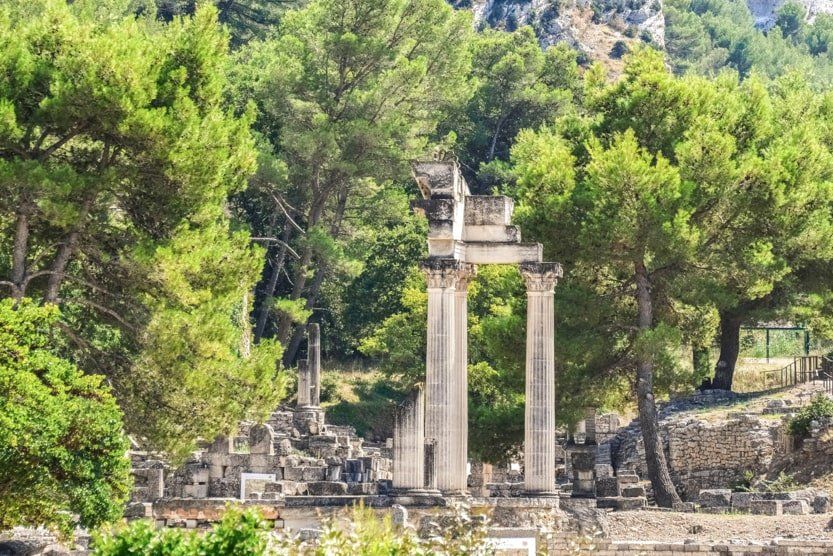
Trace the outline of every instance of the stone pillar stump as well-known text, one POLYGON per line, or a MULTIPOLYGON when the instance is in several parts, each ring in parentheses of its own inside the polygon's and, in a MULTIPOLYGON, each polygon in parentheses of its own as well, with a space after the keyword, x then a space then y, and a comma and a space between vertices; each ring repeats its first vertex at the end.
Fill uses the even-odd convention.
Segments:
POLYGON ((394 425, 393 454, 393 486, 396 491, 407 494, 424 492, 425 478, 425 459, 424 448, 425 444, 424 425, 425 413, 423 388, 420 384, 411 393, 403 403, 396 408, 394 425))

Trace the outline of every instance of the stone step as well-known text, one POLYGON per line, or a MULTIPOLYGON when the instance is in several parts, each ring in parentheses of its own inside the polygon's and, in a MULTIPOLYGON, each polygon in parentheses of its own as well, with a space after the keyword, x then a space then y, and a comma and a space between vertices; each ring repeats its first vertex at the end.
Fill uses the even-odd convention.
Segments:
POLYGON ((646 506, 647 502, 646 497, 634 497, 628 498, 619 496, 621 497, 601 497, 596 499, 597 507, 601 509, 611 509, 618 511, 641 510, 646 506))
POLYGON ((630 485, 622 487, 621 492, 621 497, 631 498, 646 497, 646 490, 644 486, 640 485, 630 485))

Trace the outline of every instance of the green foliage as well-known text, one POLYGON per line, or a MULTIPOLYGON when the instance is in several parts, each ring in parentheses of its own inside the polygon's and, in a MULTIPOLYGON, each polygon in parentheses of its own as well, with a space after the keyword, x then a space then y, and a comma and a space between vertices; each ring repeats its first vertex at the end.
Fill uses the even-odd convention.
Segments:
POLYGON ((671 0, 663 5, 666 18, 665 44, 671 65, 677 73, 690 72, 716 76, 723 67, 734 68, 743 78, 755 72, 774 79, 793 71, 799 71, 808 76, 809 81, 821 86, 830 84, 833 72, 828 58, 813 56, 823 51, 827 35, 823 21, 816 32, 805 32, 803 8, 797 3, 786 3, 777 14, 778 22, 774 28, 765 33, 755 27, 753 17, 744 3, 727 0, 671 0), (805 33, 810 47, 810 52, 803 45, 805 33))
POLYGON ((5 233, 0 238, 2 287, 16 298, 28 294, 62 306, 62 323, 71 341, 66 348, 83 368, 106 375, 124 411, 129 432, 153 446, 180 455, 192 448, 198 436, 212 438, 242 417, 263 414, 282 393, 273 361, 281 352, 272 342, 252 347, 247 338, 248 293, 260 274, 261 254, 227 217, 227 196, 243 189, 256 161, 249 109, 231 115, 224 103, 228 35, 218 26, 216 10, 209 5, 163 26, 146 15, 135 16, 136 3, 115 0, 110 2, 44 0, 36 2, 6 2, 0 9, 0 24, 6 31, 0 45, 0 220, 5 233))
POLYGON ((334 424, 354 427, 359 435, 369 440, 382 442, 393 435, 393 408, 403 400, 403 392, 384 375, 377 373, 346 373, 340 370, 335 370, 324 374, 322 381, 322 405, 326 408, 328 421, 334 424))
MULTIPOLYGON (((286 169, 277 179, 257 179, 258 188, 241 198, 241 211, 259 235, 283 237, 297 255, 285 255, 272 266, 284 270, 266 285, 263 300, 273 296, 307 300, 306 309, 312 309, 323 298, 332 309, 320 317, 323 322, 332 315, 334 328, 346 331, 341 344, 350 349, 357 343, 345 321, 344 290, 361 272, 378 230, 398 227, 407 208, 407 196, 400 184, 410 182, 407 160, 424 154, 438 123, 454 107, 468 98, 470 55, 465 47, 472 35, 470 14, 455 11, 443 0, 315 0, 304 7, 284 14, 278 29, 266 40, 251 42, 235 56, 233 102, 241 111, 252 101, 259 109, 255 127, 268 144, 264 149, 275 162, 265 166, 286 169)), ((279 315, 274 324, 275 337, 288 344, 287 359, 294 359, 300 341, 300 327, 294 327, 288 315, 279 315)), ((270 255, 279 256, 280 248, 273 248, 270 255)))
POLYGON ((281 355, 281 346, 270 339, 252 347, 249 337, 249 292, 259 273, 260 254, 248 248, 248 234, 232 232, 221 226, 182 230, 167 244, 158 246, 147 259, 141 258, 155 274, 158 287, 167 294, 161 301, 148 297, 146 304, 154 309, 144 331, 142 354, 131 369, 139 374, 141 382, 130 380, 126 395, 130 405, 140 406, 142 398, 153 400, 153 405, 127 418, 132 430, 138 431, 156 446, 162 446, 174 457, 184 457, 193 447, 193 439, 214 437, 219 433, 233 429, 241 418, 263 420, 285 394, 285 375, 275 366, 281 355), (160 415, 149 415, 161 405, 167 409, 160 415))
POLYGON ((626 42, 622 40, 616 41, 611 49, 610 54, 611 58, 618 59, 622 57, 629 52, 629 48, 626 42))
POLYGON ((390 513, 381 518, 374 510, 358 505, 349 510, 342 520, 330 519, 326 521, 319 538, 312 541, 302 541, 296 536, 279 531, 270 531, 270 527, 254 510, 242 511, 233 507, 228 508, 221 522, 203 535, 180 529, 155 529, 150 522, 136 521, 126 527, 99 534, 93 541, 93 555, 98 556, 238 556, 295 556, 314 555, 343 556, 366 555, 379 556, 392 554, 414 556, 433 554, 453 556, 490 554, 485 541, 487 530, 487 520, 472 515, 468 507, 462 505, 454 506, 450 514, 439 516, 429 539, 420 538, 414 529, 394 526, 390 513))
POLYGON ((53 349, 60 334, 57 327, 59 312, 55 306, 39 306, 27 298, 16 305, 9 299, 0 301, 0 499, 0 530, 18 525, 33 526, 44 524, 69 535, 74 527, 71 514, 78 514, 81 525, 90 528, 120 518, 130 489, 130 463, 126 455, 128 441, 122 430, 121 413, 112 394, 100 375, 84 375, 72 362, 57 355, 53 349))
POLYGON ((269 524, 254 510, 243 511, 233 507, 229 507, 220 522, 204 535, 179 529, 157 528, 149 521, 135 521, 126 527, 113 529, 99 534, 93 541, 93 555, 100 556, 226 556, 232 554, 242 556, 261 556, 275 553, 270 550, 269 524))
POLYGON ((797 415, 790 420, 788 427, 791 434, 798 438, 805 438, 809 436, 811 428, 811 424, 814 420, 820 424, 833 418, 833 400, 820 392, 808 405, 801 408, 797 415))
POLYGON ((805 41, 811 55, 819 55, 828 52, 833 41, 833 17, 829 14, 818 14, 815 19, 812 25, 810 25, 806 33, 806 37, 805 41))
POLYGON ((472 58, 472 81, 474 88, 471 98, 440 127, 440 135, 453 132, 464 141, 459 146, 459 156, 472 187, 477 191, 486 192, 496 184, 490 164, 494 161, 507 160, 510 146, 518 132, 525 128, 536 128, 564 110, 568 110, 575 94, 580 90, 575 51, 563 45, 557 45, 542 51, 531 28, 522 27, 513 32, 488 29, 474 36, 469 46, 472 58))
MULTIPOLYGON (((230 32, 232 45, 239 46, 251 40, 264 38, 268 33, 270 29, 278 24, 281 16, 286 10, 296 7, 301 3, 294 0, 212 0, 218 11, 218 19, 230 32)), ((199 2, 192 0, 151 0, 156 2, 156 16, 164 21, 171 21, 176 17, 193 15, 199 2)))
POLYGON ((583 406, 620 402, 629 382, 627 373, 636 360, 653 362, 657 392, 685 390, 703 378, 678 364, 680 344, 709 345, 716 331, 717 310, 750 299, 765 299, 800 284, 801 266, 825 265, 831 256, 826 244, 815 242, 810 226, 829 229, 828 156, 814 146, 827 141, 824 110, 816 111, 815 97, 804 84, 778 86, 770 94, 756 78, 742 82, 728 74, 712 81, 695 77, 675 78, 666 71, 661 55, 646 49, 627 58, 623 79, 609 85, 592 70, 587 75, 581 116, 566 115, 549 128, 521 133, 513 148, 509 192, 516 200, 516 217, 527 237, 543 242, 547 259, 561 261, 566 270, 557 295, 558 392, 570 392, 559 404, 559 416, 568 422, 583 406), (636 334, 633 326, 636 314, 632 285, 635 261, 644 260, 653 290, 654 323, 650 331, 636 334), (793 118, 796 103, 809 108, 802 119, 793 118), (805 153, 807 164, 788 163, 798 151, 805 153), (760 225, 775 220, 778 226, 760 225))
POLYGON ((783 36, 790 39, 794 42, 801 40, 806 16, 806 10, 802 4, 790 1, 782 5, 777 11, 775 24, 781 31, 783 36))

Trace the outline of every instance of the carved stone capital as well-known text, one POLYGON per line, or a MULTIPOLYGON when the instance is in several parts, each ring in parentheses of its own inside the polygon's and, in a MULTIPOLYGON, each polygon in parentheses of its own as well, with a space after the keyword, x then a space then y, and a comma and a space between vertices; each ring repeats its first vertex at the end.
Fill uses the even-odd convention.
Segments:
POLYGON ((469 263, 462 263, 460 267, 457 271, 457 280, 456 287, 457 291, 462 292, 467 290, 470 280, 476 276, 477 272, 477 266, 469 263))
POLYGON ((562 275, 562 269, 560 263, 546 262, 539 263, 525 263, 518 266, 525 282, 528 292, 552 292, 558 280, 562 275))
POLYGON ((466 264, 456 259, 444 258, 430 258, 425 260, 420 264, 420 268, 427 277, 427 288, 446 288, 455 287, 459 279, 460 272, 463 271, 466 264))

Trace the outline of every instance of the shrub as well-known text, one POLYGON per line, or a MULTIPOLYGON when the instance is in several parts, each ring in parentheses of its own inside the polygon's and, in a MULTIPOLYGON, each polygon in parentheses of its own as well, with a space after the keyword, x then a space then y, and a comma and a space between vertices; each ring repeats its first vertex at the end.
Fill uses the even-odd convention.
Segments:
POLYGON ((614 44, 610 52, 610 56, 615 59, 621 58, 630 51, 625 41, 619 40, 614 43, 614 44))
POLYGON ((833 400, 820 392, 808 405, 802 408, 799 412, 789 423, 789 432, 794 436, 801 439, 806 438, 810 432, 810 425, 813 420, 818 422, 833 418, 833 400))
POLYGON ((156 529, 149 521, 136 521, 126 527, 105 532, 94 539, 94 555, 102 556, 261 556, 275 552, 270 545, 269 532, 271 528, 265 520, 254 510, 242 511, 231 506, 219 524, 204 535, 180 529, 156 529))
POLYGON ((17 306, 10 300, 0 301, 0 530, 17 525, 32 526, 45 525, 68 536, 73 528, 71 514, 77 514, 81 525, 90 528, 120 518, 130 489, 130 463, 126 455, 128 443, 122 429, 122 415, 109 389, 98 375, 85 375, 72 363, 53 353, 52 347, 62 342, 56 328, 59 312, 55 305, 41 306, 25 298, 17 306))
POLYGON ((452 513, 437 517, 437 523, 428 525, 427 538, 421 538, 411 526, 398 527, 393 524, 390 514, 380 518, 373 510, 360 505, 351 509, 347 520, 326 520, 318 539, 302 540, 296 535, 282 531, 270 531, 268 524, 255 510, 242 511, 230 506, 221 522, 205 534, 177 529, 155 529, 150 522, 142 521, 97 535, 93 543, 93 555, 99 556, 297 556, 325 554, 329 556, 435 555, 484 555, 491 552, 485 541, 486 521, 470 514, 468 507, 461 505, 455 506, 452 513))

